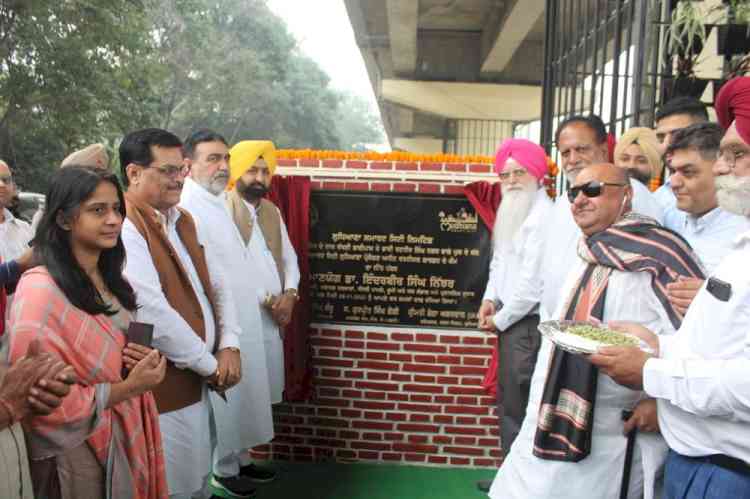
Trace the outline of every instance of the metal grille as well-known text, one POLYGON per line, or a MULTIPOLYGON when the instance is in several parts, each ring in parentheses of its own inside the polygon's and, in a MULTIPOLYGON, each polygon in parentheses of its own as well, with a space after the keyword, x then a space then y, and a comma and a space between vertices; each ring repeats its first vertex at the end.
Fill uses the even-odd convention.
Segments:
POLYGON ((496 120, 473 120, 462 119, 458 120, 448 120, 446 126, 445 153, 464 155, 494 155, 497 146, 502 140, 513 136, 513 122, 496 120))
POLYGON ((671 14, 670 0, 546 0, 546 15, 545 72, 543 86, 543 103, 540 140, 547 151, 556 156, 553 141, 555 128, 561 120, 573 114, 598 114, 608 126, 608 131, 618 136, 634 125, 652 126, 654 110, 660 97, 658 90, 662 76, 670 76, 671 60, 665 49, 666 23, 671 14))

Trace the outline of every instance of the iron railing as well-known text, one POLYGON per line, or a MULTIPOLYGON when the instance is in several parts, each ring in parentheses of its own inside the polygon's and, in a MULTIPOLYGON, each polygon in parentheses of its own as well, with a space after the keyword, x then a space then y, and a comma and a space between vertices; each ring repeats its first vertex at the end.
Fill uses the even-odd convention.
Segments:
POLYGON ((554 132, 558 122, 573 114, 598 114, 608 126, 608 131, 617 137, 632 126, 652 126, 655 107, 660 103, 662 79, 671 75, 671 56, 665 52, 667 21, 671 15, 671 0, 546 0, 546 28, 540 141, 547 151, 555 156, 554 132))

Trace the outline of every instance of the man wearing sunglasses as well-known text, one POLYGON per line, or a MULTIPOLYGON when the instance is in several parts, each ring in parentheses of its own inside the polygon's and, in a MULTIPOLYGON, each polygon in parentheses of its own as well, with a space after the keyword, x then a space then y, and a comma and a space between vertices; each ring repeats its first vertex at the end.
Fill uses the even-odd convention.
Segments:
MULTIPOLYGON (((541 279, 542 283, 541 315, 542 321, 549 317, 563 298, 560 293, 568 270, 576 260, 576 244, 582 233, 571 215, 571 203, 566 196, 559 196, 555 202, 547 227, 542 259, 541 279)), ((569 183, 575 184, 579 172, 593 164, 607 162, 608 152, 606 131, 599 117, 573 116, 562 122, 558 128, 555 139, 561 162, 562 168, 569 183)), ((662 222, 662 210, 646 187, 636 180, 630 180, 632 195, 632 210, 662 222)))
MULTIPOLYGON (((665 499, 750 497, 750 347, 750 264, 750 232, 737 234, 731 251, 714 270, 693 301, 682 325, 674 336, 658 338, 648 329, 636 323, 618 324, 618 328, 640 336, 656 351, 652 355, 634 347, 612 347, 600 349, 590 360, 619 384, 640 389, 658 400, 659 425, 670 450, 665 469, 665 499)), ((727 211, 750 219, 750 77, 739 77, 725 83, 716 99, 715 106, 720 123, 726 131, 720 143, 720 156, 714 167, 719 207, 727 211)))
MULTIPOLYGON (((618 497, 621 488, 620 477, 625 466, 627 440, 623 435, 621 411, 633 408, 641 398, 641 392, 620 387, 598 372, 584 357, 555 348, 549 340, 543 340, 532 381, 529 403, 520 433, 498 473, 490 492, 492 499, 608 497, 618 497)), ((576 256, 568 268, 561 293, 563 297, 552 318, 605 323, 618 318, 636 317, 661 333, 673 333, 679 323, 679 316, 666 299, 664 286, 678 275, 702 275, 696 258, 682 240, 650 218, 631 211, 633 191, 626 171, 609 164, 597 164, 582 168, 566 194, 574 221, 582 233, 576 244, 576 256), (650 268, 668 269, 653 276, 650 268)), ((636 438, 627 497, 654 497, 654 486, 659 464, 666 456, 666 446, 654 433, 645 439, 636 438)), ((642 430, 655 431, 655 417, 648 428, 640 426, 642 430)), ((639 420, 631 420, 628 425, 635 427, 639 420)))

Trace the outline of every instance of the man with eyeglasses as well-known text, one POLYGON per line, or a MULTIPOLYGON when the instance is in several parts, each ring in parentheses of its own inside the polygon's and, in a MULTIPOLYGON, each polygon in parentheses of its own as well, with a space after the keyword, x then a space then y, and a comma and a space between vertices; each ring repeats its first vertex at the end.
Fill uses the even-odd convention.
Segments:
POLYGON ((18 258, 29 250, 29 243, 33 238, 33 232, 30 225, 26 222, 14 216, 8 208, 12 202, 12 198, 15 193, 16 189, 11 169, 7 163, 0 159, 0 260, 7 262, 18 258))
MULTIPOLYGON (((670 450, 666 465, 664 498, 668 499, 750 497, 750 338, 750 232, 738 233, 731 251, 714 270, 692 303, 682 325, 674 336, 658 338, 647 328, 635 323, 618 324, 618 328, 639 336, 651 345, 654 352, 650 354, 634 348, 616 347, 602 348, 590 360, 619 384, 640 389, 658 400, 659 425, 670 450)), ((714 167, 718 204, 727 211, 750 219, 750 77, 738 77, 726 83, 717 97, 715 105, 720 124, 726 131, 720 143, 720 156, 714 167)))
MULTIPOLYGON (((502 200, 498 208, 493 229, 493 254, 487 286, 478 314, 480 330, 498 335, 497 410, 502 449, 507 452, 518 434, 526 408, 531 377, 540 343, 538 305, 526 309, 526 304, 513 300, 514 293, 523 281, 519 276, 523 260, 534 253, 533 249, 539 244, 540 226, 544 224, 546 216, 552 204, 543 186, 543 180, 548 171, 547 156, 540 146, 524 139, 507 139, 499 146, 495 159, 495 167, 501 182, 502 200), (522 315, 521 319, 509 323, 507 317, 522 315)), ((478 483, 479 490, 488 491, 492 481, 482 481, 478 483)), ((525 291, 536 294, 537 289, 525 291)), ((533 270, 538 269, 538 260, 533 270)))
MULTIPOLYGON (((128 134, 121 143, 119 151, 123 182, 128 189, 126 195, 127 217, 123 224, 122 237, 127 256, 124 273, 136 291, 138 306, 136 321, 154 325, 152 347, 159 350, 169 361, 165 379, 154 391, 161 429, 170 497, 188 498, 201 490, 212 466, 211 459, 212 437, 215 433, 208 395, 208 388, 223 392, 236 384, 242 376, 235 306, 220 266, 211 251, 199 238, 193 218, 187 211, 177 207, 188 168, 183 163, 182 144, 176 136, 161 129, 143 129, 128 134)), ((238 490, 240 498, 251 496, 238 490)))
MULTIPOLYGON (((622 412, 633 408, 641 398, 641 392, 620 387, 602 375, 583 357, 557 348, 547 339, 543 339, 523 426, 491 489, 490 496, 495 499, 547 498, 572 499, 582 497, 603 498, 620 497, 622 471, 625 467, 627 440, 623 434, 622 412)), ((603 163, 582 168, 566 194, 572 217, 582 233, 576 244, 576 258, 567 269, 561 292, 563 298, 552 316, 556 319, 606 323, 614 319, 637 318, 661 333, 672 334, 679 323, 679 315, 665 298, 664 286, 678 275, 702 276, 697 259, 681 238, 660 226, 655 220, 631 211, 633 192, 626 170, 603 163)), ((659 464, 666 456, 666 447, 650 426, 652 434, 634 441, 627 498, 653 497, 659 464)), ((631 420, 624 430, 628 433, 637 423, 631 420)))
MULTIPOLYGON (((676 206, 684 215, 680 226, 670 227, 684 237, 697 253, 707 273, 711 273, 730 251, 736 235, 750 230, 750 221, 746 218, 726 211, 719 207, 716 194, 714 167, 718 154, 723 131, 719 125, 712 123, 697 123, 673 132, 666 154, 670 185, 676 199, 676 206)), ((684 314, 703 283, 703 280, 685 280, 669 287, 669 298, 684 314)))

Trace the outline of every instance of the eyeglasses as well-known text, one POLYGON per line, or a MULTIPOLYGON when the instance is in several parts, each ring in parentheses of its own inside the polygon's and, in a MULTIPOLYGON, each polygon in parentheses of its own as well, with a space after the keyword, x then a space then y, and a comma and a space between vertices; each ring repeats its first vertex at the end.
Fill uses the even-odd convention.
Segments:
POLYGON ((511 171, 502 171, 499 175, 500 180, 504 181, 509 180, 512 176, 519 179, 523 178, 528 173, 526 169, 516 169, 511 171))
POLYGON ((13 179, 12 175, 0 175, 0 181, 4 183, 5 185, 9 185, 13 183, 13 179))
POLYGON ((155 167, 145 166, 145 168, 150 168, 159 171, 163 175, 171 179, 174 179, 181 176, 183 177, 187 175, 191 168, 187 165, 178 166, 174 165, 168 165, 163 167, 155 167))
POLYGON ((721 160, 732 170, 735 168, 737 161, 741 160, 748 155, 748 151, 742 149, 732 148, 726 148, 728 149, 721 150, 719 154, 719 159, 721 160))
POLYGON ((570 202, 573 203, 578 196, 579 193, 583 193, 588 198, 594 198, 600 196, 602 193, 604 186, 613 186, 624 187, 628 184, 602 182, 598 181, 591 181, 580 185, 568 187, 567 195, 570 202))

